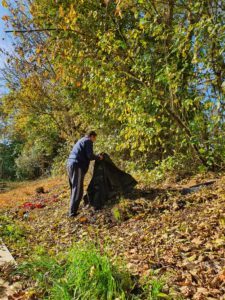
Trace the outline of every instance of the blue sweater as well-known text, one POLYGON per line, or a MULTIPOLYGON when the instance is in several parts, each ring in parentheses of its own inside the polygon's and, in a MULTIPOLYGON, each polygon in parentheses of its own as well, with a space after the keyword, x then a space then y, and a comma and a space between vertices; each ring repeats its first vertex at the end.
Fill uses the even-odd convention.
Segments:
POLYGON ((90 139, 90 138, 86 136, 82 138, 73 146, 73 148, 69 156, 69 160, 73 161, 74 163, 86 173, 89 167, 90 161, 98 159, 98 155, 97 157, 93 152, 93 143, 90 139))

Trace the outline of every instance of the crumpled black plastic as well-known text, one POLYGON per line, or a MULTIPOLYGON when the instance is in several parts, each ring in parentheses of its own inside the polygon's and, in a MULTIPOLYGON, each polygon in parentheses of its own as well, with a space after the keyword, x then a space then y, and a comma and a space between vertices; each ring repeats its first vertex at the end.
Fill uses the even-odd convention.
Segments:
POLYGON ((108 200, 112 199, 129 192, 133 189, 137 182, 131 175, 121 170, 115 165, 111 159, 108 154, 103 154, 103 160, 97 160, 94 167, 93 176, 87 190, 87 193, 84 198, 85 204, 89 204, 96 209, 100 209, 106 204, 108 200))

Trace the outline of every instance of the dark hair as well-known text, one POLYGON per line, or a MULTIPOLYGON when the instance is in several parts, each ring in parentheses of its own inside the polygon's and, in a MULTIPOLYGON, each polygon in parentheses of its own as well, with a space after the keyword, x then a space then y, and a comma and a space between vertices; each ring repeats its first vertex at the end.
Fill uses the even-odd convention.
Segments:
POLYGON ((88 135, 88 137, 94 136, 95 138, 97 135, 98 134, 94 131, 89 131, 87 135, 88 135))

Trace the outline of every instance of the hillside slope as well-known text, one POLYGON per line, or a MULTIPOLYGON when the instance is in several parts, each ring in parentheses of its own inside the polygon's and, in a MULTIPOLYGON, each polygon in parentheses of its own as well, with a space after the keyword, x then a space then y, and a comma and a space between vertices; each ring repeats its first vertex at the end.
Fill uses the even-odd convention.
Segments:
MULTIPOLYGON (((125 260, 128 268, 132 274, 142 277, 150 274, 164 279, 166 283, 164 290, 169 294, 176 295, 182 295, 183 299, 224 299, 225 291, 225 256, 225 176, 216 176, 215 182, 210 182, 209 186, 204 186, 188 190, 191 185, 207 182, 208 176, 204 178, 198 177, 167 187, 163 185, 150 189, 144 188, 136 190, 116 203, 106 206, 103 210, 95 212, 90 208, 81 207, 79 216, 71 220, 67 218, 68 200, 68 189, 64 178, 61 183, 56 182, 43 193, 38 194, 33 191, 29 201, 33 204, 43 204, 37 208, 30 209, 29 206, 4 209, 4 216, 13 220, 16 226, 22 226, 24 239, 13 239, 3 233, 3 239, 18 262, 28 259, 33 252, 45 248, 48 253, 53 254, 57 253, 61 250, 65 251, 77 240, 88 240, 97 241, 102 247, 106 247, 111 254, 112 260, 120 257, 125 260)), ((177 299, 174 295, 173 299, 177 299)))

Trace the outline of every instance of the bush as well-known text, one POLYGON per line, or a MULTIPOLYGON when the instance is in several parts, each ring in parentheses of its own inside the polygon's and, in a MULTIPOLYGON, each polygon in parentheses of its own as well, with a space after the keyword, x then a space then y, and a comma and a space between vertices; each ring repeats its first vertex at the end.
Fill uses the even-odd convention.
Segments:
POLYGON ((51 160, 49 160, 48 155, 46 155, 45 151, 42 146, 38 143, 36 143, 31 147, 27 148, 29 147, 24 148, 19 157, 15 160, 16 166, 16 172, 17 178, 22 179, 33 179, 45 174, 47 170, 47 168, 50 164, 51 160))
POLYGON ((161 161, 157 161, 155 167, 151 170, 139 170, 133 173, 137 179, 137 180, 146 184, 158 183, 163 181, 176 182, 188 176, 196 174, 200 171, 204 172, 208 169, 199 164, 199 162, 195 158, 188 155, 176 154, 176 155, 168 157, 161 161))
POLYGON ((54 158, 53 163, 51 169, 51 173, 53 176, 57 175, 61 175, 66 173, 66 161, 68 157, 73 145, 72 145, 68 142, 66 143, 61 145, 57 152, 57 156, 54 158))
POLYGON ((16 169, 15 160, 18 156, 20 152, 21 145, 20 142, 16 141, 15 141, 11 143, 8 142, 7 144, 6 142, 0 143, 0 178, 3 179, 11 180, 15 179, 16 175, 16 169))

